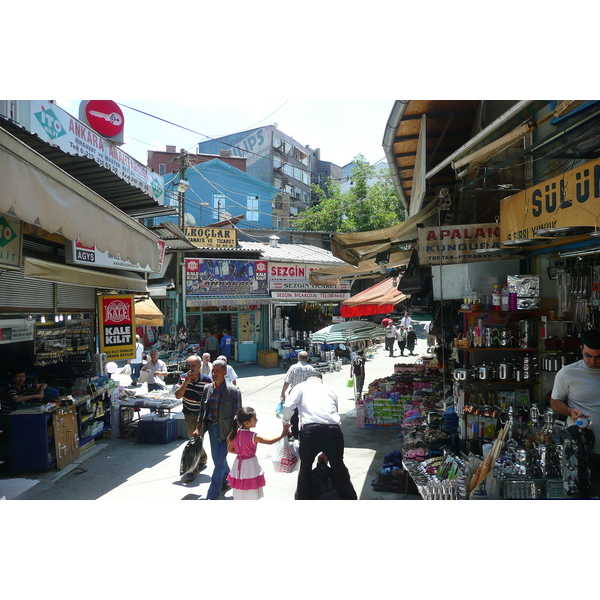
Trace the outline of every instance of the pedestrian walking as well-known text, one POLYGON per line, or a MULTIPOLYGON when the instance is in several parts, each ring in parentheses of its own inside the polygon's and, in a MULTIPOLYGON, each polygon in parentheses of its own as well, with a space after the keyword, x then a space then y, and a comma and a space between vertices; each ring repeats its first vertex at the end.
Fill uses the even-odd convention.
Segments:
MULTIPOLYGON (((174 394, 177 399, 182 399, 182 410, 185 422, 187 437, 189 439, 193 437, 199 419, 203 393, 205 385, 212 380, 212 374, 210 379, 205 378, 200 371, 201 361, 197 355, 192 355, 187 358, 187 363, 188 371, 180 386, 176 388, 174 394)), ((208 457, 204 447, 202 447, 200 459, 194 472, 185 474, 182 481, 186 483, 192 482, 196 478, 197 474, 207 468, 208 457)))
POLYGON ((415 331, 414 331, 412 326, 409 325, 406 340, 406 347, 409 352, 411 356, 414 356, 414 351, 416 344, 417 340, 417 336, 415 331))
POLYGON ((256 411, 250 407, 244 407, 239 410, 233 422, 231 431, 228 437, 228 452, 237 454, 227 480, 233 491, 233 500, 258 500, 264 497, 263 489, 265 485, 264 473, 256 456, 257 443, 272 445, 277 442, 289 433, 291 425, 284 425, 281 434, 274 438, 265 438, 250 430, 257 425, 256 411))
POLYGON ((137 386, 137 381, 139 377, 142 365, 144 352, 144 346, 139 339, 141 339, 139 335, 136 335, 136 341, 135 350, 136 356, 130 361, 131 373, 131 379, 132 379, 130 387, 137 386))
MULTIPOLYGON (((308 352, 304 351, 299 351, 297 358, 298 362, 290 367, 287 372, 285 377, 280 396, 280 401, 284 402, 286 398, 286 392, 288 388, 292 389, 297 385, 305 381, 309 376, 313 375, 316 371, 308 362, 309 358, 308 352)), ((294 438, 298 439, 299 429, 299 419, 297 409, 291 420, 291 433, 294 438)))
POLYGON ((397 336, 398 346, 400 350, 400 355, 404 357, 404 350, 406 349, 407 333, 406 329, 402 324, 398 329, 397 336))
POLYGON ((225 379, 227 372, 227 364, 222 361, 216 360, 213 364, 212 377, 213 381, 205 386, 197 425, 192 437, 197 438, 207 432, 209 437, 214 468, 209 489, 207 495, 207 500, 216 500, 223 493, 230 489, 227 479, 230 469, 227 460, 227 438, 231 430, 231 425, 236 414, 241 407, 241 394, 239 389, 225 379))
POLYGON ((357 495, 351 481, 349 472, 343 460, 344 450, 344 438, 340 424, 341 420, 338 411, 338 398, 334 391, 322 382, 322 374, 316 371, 306 381, 294 387, 285 402, 282 418, 284 424, 288 424, 295 409, 299 409, 300 417, 299 450, 300 464, 295 499, 300 500, 313 500, 312 473, 314 459, 321 453, 323 462, 328 461, 331 467, 332 482, 341 500, 357 500, 357 495))
POLYGON ((351 364, 351 376, 354 380, 355 400, 361 400, 365 377, 365 364, 364 351, 360 350, 356 352, 351 364))
POLYGON ((389 357, 393 357, 394 349, 394 343, 397 338, 397 330, 392 321, 392 323, 388 325, 386 329, 385 346, 386 349, 389 353, 389 357))
POLYGON ((225 362, 227 366, 227 370, 226 381, 227 381, 237 386, 237 380, 238 376, 236 372, 231 365, 228 364, 228 358, 223 355, 217 357, 217 361, 218 360, 225 362))

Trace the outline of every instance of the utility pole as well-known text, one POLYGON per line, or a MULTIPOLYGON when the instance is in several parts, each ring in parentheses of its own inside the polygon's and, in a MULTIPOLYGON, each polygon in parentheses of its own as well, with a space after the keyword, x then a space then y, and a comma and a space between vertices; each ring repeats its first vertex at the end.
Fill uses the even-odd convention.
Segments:
POLYGON ((180 153, 179 160, 180 164, 178 192, 179 208, 179 226, 183 231, 185 227, 185 186, 180 182, 185 181, 185 175, 187 164, 188 164, 187 153, 184 149, 180 149, 180 153))
MULTIPOLYGON (((185 292, 185 274, 184 270, 185 260, 185 255, 184 251, 176 251, 177 260, 176 275, 176 288, 178 296, 176 301, 175 320, 176 324, 180 323, 186 327, 185 292)), ((187 153, 184 149, 180 149, 179 161, 181 166, 179 172, 179 182, 177 187, 178 193, 178 212, 178 224, 181 230, 185 233, 185 192, 190 185, 185 179, 185 174, 188 163, 187 153)))

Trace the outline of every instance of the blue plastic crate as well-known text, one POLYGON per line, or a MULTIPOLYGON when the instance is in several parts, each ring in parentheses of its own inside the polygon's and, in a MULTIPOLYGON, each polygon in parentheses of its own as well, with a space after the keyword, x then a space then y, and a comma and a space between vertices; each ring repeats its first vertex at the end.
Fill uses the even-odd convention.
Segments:
POLYGON ((175 419, 169 419, 164 421, 150 420, 141 420, 138 424, 138 430, 137 441, 140 443, 166 444, 177 439, 177 423, 175 419))

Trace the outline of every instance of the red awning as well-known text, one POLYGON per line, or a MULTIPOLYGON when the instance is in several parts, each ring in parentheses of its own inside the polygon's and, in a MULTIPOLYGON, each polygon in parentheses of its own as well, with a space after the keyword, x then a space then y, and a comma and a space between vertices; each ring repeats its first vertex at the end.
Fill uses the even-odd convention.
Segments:
POLYGON ((363 316, 390 313, 394 311, 395 304, 399 303, 408 297, 408 296, 397 290, 391 277, 345 300, 341 304, 341 316, 345 318, 350 317, 363 316))

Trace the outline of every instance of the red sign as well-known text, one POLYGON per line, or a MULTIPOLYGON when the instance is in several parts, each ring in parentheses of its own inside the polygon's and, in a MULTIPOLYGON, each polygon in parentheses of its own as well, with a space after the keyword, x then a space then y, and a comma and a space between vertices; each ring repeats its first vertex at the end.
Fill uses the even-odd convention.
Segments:
POLYGON ((118 104, 113 101, 105 100, 88 100, 85 110, 85 113, 88 124, 97 132, 101 135, 108 138, 116 136, 123 131, 124 125, 124 116, 118 104))
POLYGON ((100 351, 106 353, 108 360, 118 360, 135 358, 135 322, 134 295, 104 295, 99 297, 100 309, 100 351))

